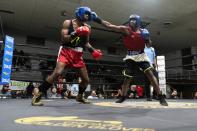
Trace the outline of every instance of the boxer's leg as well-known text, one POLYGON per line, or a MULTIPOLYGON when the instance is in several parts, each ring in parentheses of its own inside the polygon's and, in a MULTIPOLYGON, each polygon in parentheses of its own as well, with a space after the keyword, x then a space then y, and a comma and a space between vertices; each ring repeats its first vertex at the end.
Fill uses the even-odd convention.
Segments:
POLYGON ((126 96, 127 94, 128 88, 130 85, 131 81, 133 77, 132 75, 132 71, 134 68, 135 65, 136 67, 136 62, 132 61, 134 60, 129 60, 129 59, 125 61, 126 67, 125 71, 124 69, 122 73, 123 74, 125 78, 122 86, 122 97, 121 95, 120 99, 117 100, 116 103, 121 103, 125 101, 126 100, 126 96))
POLYGON ((165 99, 163 95, 162 94, 161 90, 160 90, 158 81, 154 75, 152 71, 153 70, 147 70, 144 72, 151 83, 154 89, 157 93, 159 100, 160 104, 164 106, 168 106, 168 104, 165 99))
POLYGON ((46 81, 43 82, 34 93, 34 95, 32 99, 32 105, 35 106, 42 106, 43 104, 41 101, 41 97, 43 92, 47 91, 52 85, 54 80, 62 73, 66 65, 65 63, 61 62, 57 62, 55 69, 51 75, 47 77, 46 81))
POLYGON ((132 79, 131 77, 125 77, 122 87, 122 97, 121 95, 120 99, 117 100, 116 103, 121 103, 125 101, 126 99, 127 91, 129 86, 132 79))
POLYGON ((89 83, 89 79, 87 71, 87 69, 84 65, 84 67, 80 68, 79 71, 81 79, 81 82, 79 84, 79 90, 78 94, 76 98, 76 101, 86 104, 87 103, 91 103, 83 97, 83 95, 89 83))

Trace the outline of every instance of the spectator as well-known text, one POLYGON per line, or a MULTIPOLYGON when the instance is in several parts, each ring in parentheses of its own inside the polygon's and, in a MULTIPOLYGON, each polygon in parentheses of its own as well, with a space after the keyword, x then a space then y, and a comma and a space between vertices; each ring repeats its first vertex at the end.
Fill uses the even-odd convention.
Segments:
POLYGON ((142 86, 136 86, 137 97, 139 98, 143 98, 143 93, 144 91, 142 86))
POLYGON ((101 94, 99 94, 97 95, 99 99, 104 99, 104 96, 101 94))
POLYGON ((77 96, 78 95, 79 87, 79 83, 81 83, 81 79, 82 78, 78 77, 76 83, 71 85, 71 95, 73 96, 77 96))
POLYGON ((66 97, 65 96, 65 92, 67 91, 67 86, 65 77, 62 81, 63 85, 63 88, 61 94, 62 98, 66 97))
POLYGON ((97 97, 96 92, 95 90, 92 90, 90 97, 89 95, 87 99, 98 99, 98 95, 97 97))
POLYGON ((23 94, 22 90, 17 90, 16 93, 16 98, 22 98, 23 94))
POLYGON ((57 90, 57 94, 58 96, 62 96, 63 90, 63 78, 64 77, 60 76, 58 78, 57 90))
POLYGON ((122 90, 120 89, 118 89, 117 94, 113 95, 116 97, 114 98, 120 98, 122 95, 122 90))
POLYGON ((36 93, 39 91, 38 86, 40 85, 36 84, 35 83, 34 89, 32 93, 33 96, 35 92, 36 93))
POLYGON ((128 97, 131 98, 132 98, 136 99, 137 97, 136 85, 131 85, 130 88, 127 93, 128 93, 128 97))
POLYGON ((4 94, 6 97, 10 97, 11 95, 11 89, 9 88, 9 84, 5 85, 4 84, 1 91, 3 95, 4 94))
POLYGON ((103 89, 100 85, 96 90, 96 94, 99 96, 102 96, 104 93, 103 89))
POLYGON ((64 94, 64 99, 76 98, 75 97, 77 96, 73 96, 70 89, 67 89, 65 93, 64 94))
POLYGON ((178 98, 177 94, 178 96, 177 90, 175 89, 173 89, 171 96, 171 98, 177 99, 178 98))
POLYGON ((57 88, 53 86, 51 89, 51 98, 57 98, 57 88))
POLYGON ((64 94, 64 99, 68 99, 71 98, 71 92, 68 88, 64 94))
POLYGON ((194 94, 194 99, 197 99, 197 90, 194 94))

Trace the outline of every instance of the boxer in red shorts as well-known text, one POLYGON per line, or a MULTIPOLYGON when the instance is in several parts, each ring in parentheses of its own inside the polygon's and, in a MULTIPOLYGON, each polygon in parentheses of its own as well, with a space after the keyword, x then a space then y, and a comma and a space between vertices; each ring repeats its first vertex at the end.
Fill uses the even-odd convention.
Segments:
POLYGON ((64 20, 63 25, 61 33, 61 37, 62 45, 59 50, 56 66, 52 74, 46 78, 46 82, 45 80, 34 93, 34 97, 32 99, 32 105, 35 106, 42 106, 41 98, 42 92, 44 92, 50 88, 54 81, 58 76, 62 74, 63 70, 66 68, 75 68, 79 71, 82 82, 79 85, 79 90, 78 94, 76 98, 76 101, 83 103, 90 103, 85 99, 83 97, 83 93, 84 93, 89 82, 89 79, 86 67, 82 57, 84 48, 87 48, 90 53, 91 53, 93 58, 96 59, 100 59, 103 53, 99 50, 95 49, 89 44, 90 26, 86 24, 87 21, 91 21, 95 19, 96 19, 94 14, 89 7, 80 7, 76 9, 75 13, 76 15, 76 19, 68 20, 64 20))

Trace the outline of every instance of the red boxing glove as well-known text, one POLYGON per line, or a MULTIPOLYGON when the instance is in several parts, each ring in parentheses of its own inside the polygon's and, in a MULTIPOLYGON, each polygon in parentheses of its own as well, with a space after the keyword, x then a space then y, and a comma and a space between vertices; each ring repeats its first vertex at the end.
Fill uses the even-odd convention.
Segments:
POLYGON ((103 54, 102 54, 101 50, 97 49, 95 49, 92 53, 92 57, 97 60, 101 58, 103 54))
POLYGON ((82 27, 78 27, 76 30, 76 34, 79 36, 85 36, 89 35, 90 31, 90 29, 86 26, 80 26, 82 27))

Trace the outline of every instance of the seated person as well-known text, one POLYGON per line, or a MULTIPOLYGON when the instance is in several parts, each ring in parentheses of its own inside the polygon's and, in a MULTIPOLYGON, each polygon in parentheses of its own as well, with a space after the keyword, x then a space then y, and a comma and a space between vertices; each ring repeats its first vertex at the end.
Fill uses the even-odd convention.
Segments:
POLYGON ((70 89, 67 89, 64 93, 64 99, 68 99, 71 98, 71 93, 70 89))
POLYGON ((103 88, 100 87, 100 86, 96 89, 96 93, 99 99, 104 99, 103 93, 104 94, 103 88))
POLYGON ((197 90, 194 94, 194 99, 197 99, 197 90))
POLYGON ((137 97, 139 98, 143 98, 143 91, 144 93, 143 87, 139 86, 136 86, 137 97))
POLYGON ((115 98, 115 93, 113 91, 110 95, 110 98, 115 98))
POLYGON ((98 94, 98 98, 100 99, 104 99, 104 96, 102 94, 98 94))
POLYGON ((120 98, 122 95, 122 90, 120 89, 119 88, 117 94, 113 95, 116 97, 114 98, 120 98))
POLYGON ((11 89, 9 88, 9 84, 5 85, 3 85, 1 92, 3 94, 6 96, 11 96, 11 89))
POLYGON ((134 85, 131 85, 127 93, 128 94, 128 98, 132 98, 136 99, 137 98, 137 94, 136 87, 138 86, 134 85))
POLYGON ((66 84, 66 79, 64 78, 62 82, 63 82, 63 87, 61 92, 61 96, 64 100, 65 96, 65 92, 66 94, 68 84, 66 84))
POLYGON ((51 98, 57 98, 57 88, 56 87, 52 87, 51 90, 51 98))
POLYGON ((175 89, 173 89, 171 96, 171 98, 177 99, 178 98, 177 94, 178 96, 177 90, 175 89))
POLYGON ((87 99, 98 99, 98 95, 97 97, 96 92, 95 90, 92 90, 90 97, 89 95, 87 99))

